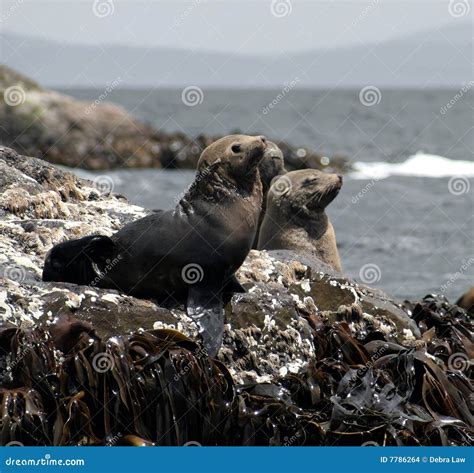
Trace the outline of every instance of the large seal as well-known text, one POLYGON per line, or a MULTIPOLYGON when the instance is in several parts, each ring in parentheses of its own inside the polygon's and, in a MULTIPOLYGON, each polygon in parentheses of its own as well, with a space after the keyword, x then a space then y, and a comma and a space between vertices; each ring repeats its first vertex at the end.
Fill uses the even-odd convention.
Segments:
POLYGON ((258 244, 258 248, 272 250, 282 249, 300 251, 306 251, 314 255, 337 270, 341 272, 341 263, 337 248, 334 229, 325 211, 326 206, 336 197, 342 185, 342 177, 335 174, 330 174, 311 169, 304 169, 290 172, 275 179, 268 193, 267 200, 267 209, 262 225, 258 244))
POLYGON ((47 255, 43 272, 43 280, 64 281, 95 285, 99 287, 116 289, 124 293, 144 298, 154 298, 166 305, 187 300, 187 312, 196 322, 209 354, 215 355, 221 344, 223 332, 223 298, 229 293, 243 290, 234 275, 250 251, 256 232, 262 201, 262 187, 257 168, 266 148, 266 139, 260 136, 232 135, 216 141, 203 151, 202 157, 213 163, 201 170, 174 210, 159 211, 126 225, 111 237, 93 236, 56 245, 47 255))
MULTIPOLYGON (((258 166, 263 192, 262 209, 260 213, 257 231, 252 248, 257 248, 260 229, 262 224, 266 208, 266 199, 271 183, 274 178, 287 172, 284 165, 284 155, 280 148, 272 141, 267 141, 267 146, 263 157, 258 166)), ((218 156, 211 153, 203 153, 200 158, 197 166, 198 172, 204 169, 214 163, 218 156)))

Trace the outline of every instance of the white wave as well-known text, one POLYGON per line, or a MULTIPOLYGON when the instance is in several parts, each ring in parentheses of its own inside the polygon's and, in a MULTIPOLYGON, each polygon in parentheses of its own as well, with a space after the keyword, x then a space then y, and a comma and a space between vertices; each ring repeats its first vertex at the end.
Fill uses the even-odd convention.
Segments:
POLYGON ((409 157, 406 161, 399 163, 377 162, 356 162, 353 166, 355 170, 349 176, 356 179, 384 179, 390 176, 408 176, 438 178, 455 176, 474 177, 474 161, 451 160, 445 157, 422 153, 421 152, 409 157))

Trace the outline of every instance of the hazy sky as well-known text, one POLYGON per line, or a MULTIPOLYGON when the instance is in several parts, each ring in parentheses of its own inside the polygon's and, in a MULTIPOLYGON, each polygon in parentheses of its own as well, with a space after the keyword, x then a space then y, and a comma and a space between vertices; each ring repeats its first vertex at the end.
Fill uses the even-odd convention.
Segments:
MULTIPOLYGON (((430 29, 457 21, 449 11, 449 1, 423 0, 397 1, 393 0, 305 1, 296 0, 224 1, 199 0, 185 1, 180 0, 168 1, 153 0, 143 1, 101 0, 78 1, 66 0, 51 1, 33 0, 1 0, 0 27, 7 31, 78 43, 98 44, 115 43, 133 45, 178 47, 239 52, 244 54, 304 50, 322 47, 350 45, 375 42, 394 37, 402 37, 420 30, 430 29)), ((451 0, 465 5, 469 0, 451 0)))

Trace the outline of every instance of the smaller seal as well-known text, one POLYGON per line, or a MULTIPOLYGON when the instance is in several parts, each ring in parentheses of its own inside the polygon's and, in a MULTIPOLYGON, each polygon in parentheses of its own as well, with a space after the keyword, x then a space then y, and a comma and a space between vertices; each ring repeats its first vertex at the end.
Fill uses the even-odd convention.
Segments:
POLYGON ((335 174, 324 173, 320 171, 311 169, 304 169, 290 172, 275 179, 272 184, 267 197, 267 210, 262 225, 257 249, 275 250, 282 249, 309 252, 338 271, 341 271, 341 264, 336 242, 335 232, 325 210, 338 194, 342 186, 342 177, 335 174))
POLYGON ((258 167, 262 184, 263 198, 262 205, 262 209, 260 213, 256 236, 253 245, 253 249, 258 249, 258 242, 260 231, 266 211, 267 196, 273 179, 279 176, 288 173, 284 165, 284 155, 280 148, 273 142, 267 140, 267 148, 264 154, 264 156, 258 167))

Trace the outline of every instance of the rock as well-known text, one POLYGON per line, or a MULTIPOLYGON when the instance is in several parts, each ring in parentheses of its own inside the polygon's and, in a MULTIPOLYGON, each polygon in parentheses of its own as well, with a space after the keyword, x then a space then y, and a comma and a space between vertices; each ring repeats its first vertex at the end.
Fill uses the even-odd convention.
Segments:
POLYGON ((2 65, 0 72, 0 92, 3 98, 0 108, 0 120, 2 124, 0 139, 2 143, 11 144, 20 152, 35 155, 53 163, 90 169, 101 169, 119 166, 130 167, 147 167, 160 166, 161 145, 152 128, 130 116, 123 108, 99 98, 93 103, 78 101, 57 92, 45 90, 2 65))
MULTIPOLYGON (((128 222, 146 215, 147 210, 128 204, 124 198, 109 194, 102 194, 90 183, 38 159, 22 156, 7 148, 0 148, 0 206, 2 210, 0 225, 0 269, 1 276, 0 315, 2 319, 23 327, 35 324, 49 326, 56 317, 74 315, 77 319, 90 323, 102 338, 130 333, 139 329, 166 328, 176 329, 191 337, 196 337, 196 328, 182 307, 162 308, 152 301, 133 298, 113 291, 64 283, 46 283, 41 280, 42 265, 46 253, 55 243, 95 233, 110 235, 128 222)), ((237 275, 242 284, 248 289, 248 293, 235 295, 226 308, 225 340, 219 356, 238 382, 271 381, 283 373, 298 373, 315 354, 311 327, 324 319, 331 321, 348 319, 341 307, 351 307, 360 317, 349 321, 354 334, 362 340, 376 332, 381 332, 392 339, 411 346, 420 335, 414 322, 382 292, 361 286, 337 273, 316 259, 289 252, 266 252, 252 251, 237 275)))
MULTIPOLYGON (((120 85, 120 78, 108 86, 94 102, 78 101, 69 96, 41 88, 38 84, 4 65, 0 65, 0 103, 0 143, 13 148, 20 153, 41 158, 51 163, 94 170, 118 168, 149 168, 154 167, 195 169, 202 150, 216 138, 204 136, 190 137, 182 133, 166 133, 160 132, 130 115, 121 107, 110 102, 107 98, 111 91, 120 85)), ((286 143, 280 143, 290 170, 303 167, 326 168, 343 172, 348 165, 348 160, 338 157, 327 163, 310 150, 294 149, 286 143)))
POLYGON ((330 158, 330 157, 321 155, 305 147, 293 147, 284 142, 277 142, 284 155, 285 166, 289 171, 310 168, 333 173, 344 173, 352 170, 350 163, 345 157, 337 155, 330 158))
POLYGON ((23 156, 0 146, 0 405, 5 405, 0 445, 12 442, 31 445, 472 445, 472 355, 472 322, 464 310, 434 295, 400 306, 382 291, 358 284, 313 257, 288 251, 252 251, 236 275, 248 292, 235 295, 227 305, 224 342, 216 361, 207 355, 198 341, 195 327, 182 306, 160 307, 153 301, 133 298, 115 291, 63 283, 44 283, 41 279, 42 262, 50 246, 63 240, 97 232, 110 235, 125 223, 148 213, 118 196, 98 192, 91 183, 35 158, 23 156))

